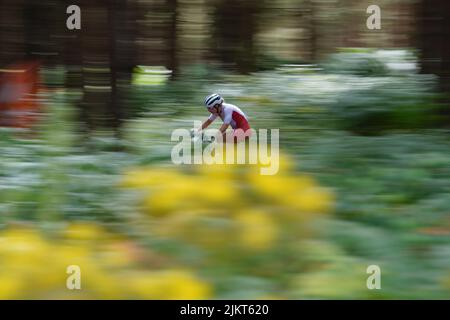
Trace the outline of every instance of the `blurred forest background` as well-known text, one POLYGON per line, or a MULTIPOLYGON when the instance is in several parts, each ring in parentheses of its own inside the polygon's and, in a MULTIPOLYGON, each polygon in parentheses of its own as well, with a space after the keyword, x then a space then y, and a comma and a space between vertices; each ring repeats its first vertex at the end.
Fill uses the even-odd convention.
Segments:
POLYGON ((450 293, 450 41, 450 1, 440 0, 258 0, 116 0, 106 1, 0 0, 0 298, 45 299, 49 298, 238 299, 339 299, 448 298, 450 293), (213 91, 221 93, 228 102, 238 105, 249 115, 252 128, 280 129, 280 174, 260 177, 252 166, 174 166, 170 160, 172 129, 192 127, 193 121, 207 118, 202 99, 213 91), (82 291, 66 290, 67 265, 80 265, 82 272, 82 291), (382 272, 382 290, 367 290, 367 266, 380 265, 382 272), (381 31, 366 28, 367 6, 374 4, 381 7, 381 31), (68 30, 66 8, 74 3, 81 8, 81 30, 68 30))

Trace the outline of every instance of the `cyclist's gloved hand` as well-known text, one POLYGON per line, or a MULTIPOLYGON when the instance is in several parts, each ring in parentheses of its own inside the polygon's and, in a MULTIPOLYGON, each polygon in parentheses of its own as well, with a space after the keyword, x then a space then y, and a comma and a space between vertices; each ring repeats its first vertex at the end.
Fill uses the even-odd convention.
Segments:
POLYGON ((198 134, 198 130, 197 130, 193 128, 194 129, 190 129, 190 133, 191 137, 196 137, 198 134))

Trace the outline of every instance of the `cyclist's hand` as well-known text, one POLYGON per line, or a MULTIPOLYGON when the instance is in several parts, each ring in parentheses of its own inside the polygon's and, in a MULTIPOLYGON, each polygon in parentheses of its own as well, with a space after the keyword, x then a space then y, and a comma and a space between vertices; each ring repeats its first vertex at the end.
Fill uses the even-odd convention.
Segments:
POLYGON ((191 137, 195 137, 198 136, 198 130, 196 129, 190 129, 190 133, 191 137))

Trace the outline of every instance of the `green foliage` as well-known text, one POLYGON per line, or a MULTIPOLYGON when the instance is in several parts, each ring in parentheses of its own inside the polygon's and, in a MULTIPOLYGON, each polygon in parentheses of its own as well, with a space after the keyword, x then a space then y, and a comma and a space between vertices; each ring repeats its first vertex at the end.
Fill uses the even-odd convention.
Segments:
POLYGON ((289 66, 245 76, 225 73, 216 69, 199 65, 183 70, 176 79, 160 86, 134 86, 129 98, 133 119, 128 119, 122 128, 123 140, 113 139, 108 132, 94 132, 86 145, 80 145, 73 102, 79 94, 68 91, 49 97, 44 119, 33 135, 25 135, 17 130, 0 130, 0 224, 4 226, 12 221, 28 221, 43 226, 59 226, 73 220, 94 221, 135 239, 149 248, 163 251, 178 261, 194 265, 196 261, 204 261, 203 276, 215 282, 217 298, 259 298, 263 297, 340 299, 345 298, 379 299, 446 298, 450 290, 449 254, 450 250, 450 162, 448 132, 428 128, 434 126, 433 78, 417 74, 413 69, 391 68, 412 61, 411 54, 363 51, 338 53, 322 71, 309 66, 289 66), (191 128, 194 120, 203 120, 208 116, 202 105, 204 96, 215 91, 222 93, 229 102, 239 105, 246 111, 254 128, 280 129, 280 141, 284 152, 290 154, 295 161, 295 168, 315 177, 321 185, 332 189, 335 195, 335 210, 330 216, 316 221, 315 232, 302 246, 287 243, 284 252, 272 252, 261 262, 256 254, 235 264, 232 256, 222 267, 218 263, 208 267, 208 257, 186 244, 176 242, 157 242, 140 224, 139 193, 117 187, 124 170, 136 166, 162 164, 170 166, 171 130, 178 128, 191 128), (378 264, 382 269, 382 291, 369 291, 365 286, 367 265, 378 264), (254 271, 254 264, 263 262, 267 269, 254 271), (289 263, 281 274, 280 261, 289 263), (116 145, 125 146, 125 151, 116 151, 116 145))
POLYGON ((387 50, 369 51, 364 52, 344 52, 333 55, 324 65, 324 71, 339 74, 347 75, 355 86, 347 90, 337 94, 335 100, 328 107, 338 121, 338 127, 364 134, 376 134, 387 130, 398 129, 413 129, 433 126, 434 116, 437 110, 436 95, 432 93, 436 80, 431 76, 417 74, 417 62, 413 52, 404 50, 387 50))
POLYGON ((327 61, 323 63, 324 70, 329 73, 340 74, 346 74, 362 76, 385 76, 389 73, 387 68, 383 62, 376 58, 373 54, 357 52, 353 53, 347 53, 338 53, 331 56, 327 61))

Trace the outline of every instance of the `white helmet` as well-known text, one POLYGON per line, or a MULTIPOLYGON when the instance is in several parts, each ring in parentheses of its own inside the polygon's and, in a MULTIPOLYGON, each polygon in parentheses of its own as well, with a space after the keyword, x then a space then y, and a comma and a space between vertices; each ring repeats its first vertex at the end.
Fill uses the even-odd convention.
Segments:
POLYGON ((224 100, 219 94, 215 93, 206 97, 205 102, 205 104, 207 108, 211 108, 217 105, 223 104, 224 100))

